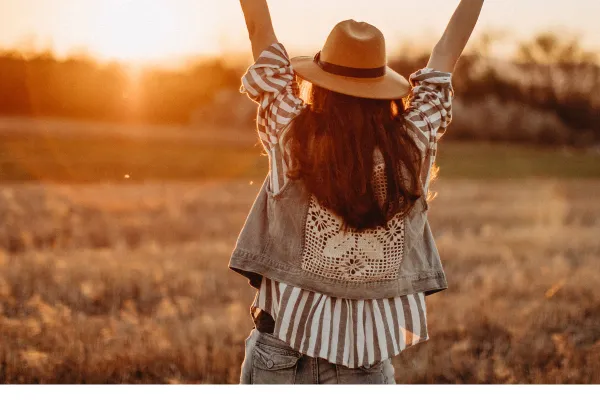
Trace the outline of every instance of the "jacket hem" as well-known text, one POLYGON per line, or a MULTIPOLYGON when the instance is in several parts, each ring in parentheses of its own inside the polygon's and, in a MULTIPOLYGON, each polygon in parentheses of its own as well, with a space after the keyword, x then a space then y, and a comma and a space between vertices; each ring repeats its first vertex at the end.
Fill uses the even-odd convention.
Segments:
POLYGON ((448 287, 444 271, 438 271, 428 274, 422 274, 411 276, 403 276, 391 281, 357 282, 341 282, 317 276, 297 267, 265 260, 263 256, 251 253, 238 248, 234 251, 229 264, 230 269, 248 278, 252 287, 259 288, 263 276, 299 288, 324 294, 333 297, 349 299, 376 299, 397 297, 419 293, 423 293, 427 296, 447 289, 448 287), (307 281, 311 281, 311 285, 306 285, 307 281))

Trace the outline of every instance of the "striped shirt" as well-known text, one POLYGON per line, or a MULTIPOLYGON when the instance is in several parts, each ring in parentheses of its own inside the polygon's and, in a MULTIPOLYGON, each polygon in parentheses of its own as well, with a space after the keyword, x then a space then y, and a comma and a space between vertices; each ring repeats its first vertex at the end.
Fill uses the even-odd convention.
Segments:
MULTIPOLYGON (((326 359, 331 362, 353 368, 370 365, 394 356, 406 348, 428 339, 425 298, 423 293, 393 298, 369 300, 341 299, 291 286, 264 277, 251 308, 253 315, 259 308, 270 314, 275 321, 275 335, 301 353, 326 359)), ((257 125, 259 138, 269 156, 270 167, 269 178, 269 190, 276 194, 286 185, 290 156, 286 149, 280 144, 291 121, 305 109, 306 105, 300 98, 297 81, 287 53, 282 44, 276 43, 262 52, 255 64, 249 68, 242 79, 242 91, 258 104, 257 125)), ((453 94, 451 74, 424 68, 411 75, 410 80, 412 91, 406 102, 405 120, 407 129, 424 156, 423 179, 425 190, 428 190, 431 168, 435 161, 438 141, 452 120, 451 105, 453 94)))
POLYGON ((337 298, 280 283, 265 277, 251 307, 251 312, 256 313, 258 308, 270 314, 276 322, 273 335, 287 343, 295 350, 315 358, 320 357, 333 363, 353 368, 372 365, 376 362, 388 359, 398 354, 406 348, 428 340, 425 300, 424 293, 385 299, 355 300, 337 298))

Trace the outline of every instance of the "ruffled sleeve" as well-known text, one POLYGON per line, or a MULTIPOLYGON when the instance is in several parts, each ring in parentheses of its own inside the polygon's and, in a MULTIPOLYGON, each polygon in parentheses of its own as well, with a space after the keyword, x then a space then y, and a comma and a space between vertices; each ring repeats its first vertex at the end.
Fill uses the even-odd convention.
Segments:
POLYGON ((259 105, 257 124, 260 140, 268 147, 278 143, 280 133, 291 121, 296 116, 303 110, 304 104, 298 95, 298 87, 289 57, 283 45, 279 43, 275 43, 261 53, 255 64, 250 67, 242 78, 241 92, 246 94, 259 105))
POLYGON ((428 190, 431 170, 437 154, 437 143, 439 139, 446 131, 452 120, 452 102, 454 95, 452 83, 452 73, 442 72, 429 68, 425 68, 413 73, 410 77, 412 92, 408 100, 408 106, 405 114, 405 118, 409 132, 413 137, 417 145, 424 155, 423 179, 425 190, 428 190))
POLYGON ((430 68, 425 68, 413 73, 410 77, 410 81, 412 88, 412 93, 409 98, 406 119, 420 137, 419 147, 430 147, 431 142, 436 142, 445 132, 452 120, 452 101, 454 94, 452 83, 452 74, 450 73, 437 71, 430 68))
POLYGON ((283 45, 279 43, 274 43, 261 53, 255 64, 251 66, 243 76, 241 91, 258 104, 257 123, 257 129, 260 140, 269 156, 270 168, 270 181, 269 190, 275 194, 282 190, 288 180, 287 173, 287 167, 289 163, 282 145, 281 137, 292 120, 301 113, 305 106, 304 102, 299 98, 299 90, 295 74, 288 55, 283 45))

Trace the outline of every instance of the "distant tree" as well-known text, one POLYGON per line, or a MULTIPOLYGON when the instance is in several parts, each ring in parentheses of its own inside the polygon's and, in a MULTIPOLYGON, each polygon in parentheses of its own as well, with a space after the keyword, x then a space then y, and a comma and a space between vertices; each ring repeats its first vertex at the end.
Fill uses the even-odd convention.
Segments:
POLYGON ((581 132, 581 136, 571 138, 571 144, 578 144, 585 145, 591 142, 600 140, 600 118, 597 110, 600 105, 600 70, 598 66, 598 55, 583 48, 578 36, 559 35, 548 32, 537 35, 531 40, 520 44, 515 57, 516 62, 524 76, 521 86, 522 100, 543 109, 552 111, 567 125, 581 132))
POLYGON ((493 48, 498 44, 505 41, 506 39, 510 37, 510 33, 506 30, 494 28, 489 28, 482 32, 472 43, 471 47, 471 52, 476 54, 482 58, 491 58, 493 48))
POLYGON ((531 40, 520 44, 517 51, 516 57, 517 61, 532 64, 592 64, 598 62, 598 55, 591 51, 585 50, 582 46, 579 37, 575 36, 568 37, 549 32, 545 32, 538 35, 531 40))

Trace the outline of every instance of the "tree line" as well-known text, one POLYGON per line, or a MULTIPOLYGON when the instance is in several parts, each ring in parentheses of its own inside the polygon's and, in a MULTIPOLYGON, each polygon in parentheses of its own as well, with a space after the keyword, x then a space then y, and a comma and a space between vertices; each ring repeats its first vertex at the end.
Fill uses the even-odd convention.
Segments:
MULTIPOLYGON (((583 49, 578 40, 545 33, 520 44, 517 54, 511 60, 494 60, 489 55, 489 47, 494 38, 484 34, 474 52, 463 57, 455 72, 453 81, 457 96, 457 110, 452 138, 468 140, 518 141, 542 144, 586 146, 600 144, 600 71, 596 54, 583 49)), ((136 72, 116 63, 102 65, 85 58, 58 59, 47 53, 24 57, 16 52, 0 54, 0 115, 42 117, 58 117, 117 122, 173 123, 186 124, 198 110, 207 109, 224 90, 238 90, 243 68, 230 67, 218 59, 197 64, 182 70, 162 70, 157 68, 136 72)), ((406 76, 426 63, 427 55, 392 59, 389 66, 406 76)), ((219 110, 201 115, 209 122, 219 110)), ((232 109, 220 111, 230 114, 232 109)))

